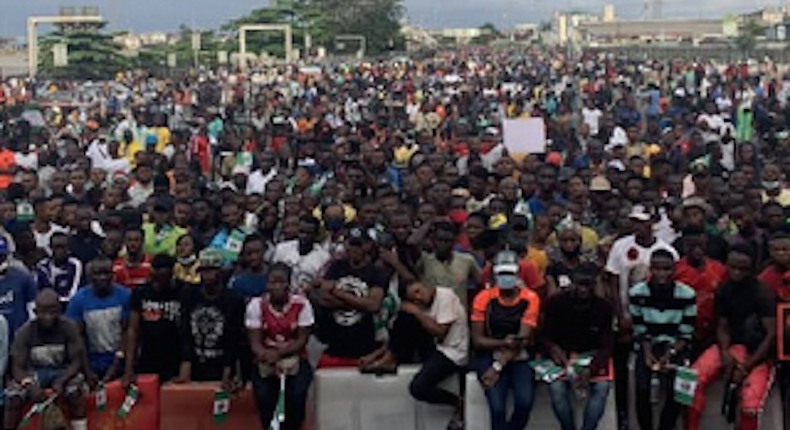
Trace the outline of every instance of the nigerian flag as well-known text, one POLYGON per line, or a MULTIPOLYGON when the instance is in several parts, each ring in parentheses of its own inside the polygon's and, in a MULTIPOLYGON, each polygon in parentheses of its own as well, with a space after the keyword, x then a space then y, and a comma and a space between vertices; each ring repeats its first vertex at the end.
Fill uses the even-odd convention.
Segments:
POLYGON ((552 359, 537 359, 529 363, 533 367, 535 374, 535 379, 538 381, 542 381, 546 383, 552 383, 564 375, 564 369, 556 364, 552 359))
POLYGON ((676 371, 674 386, 674 400, 683 405, 689 406, 693 403, 698 383, 697 380, 697 371, 691 368, 685 367, 678 367, 676 371))

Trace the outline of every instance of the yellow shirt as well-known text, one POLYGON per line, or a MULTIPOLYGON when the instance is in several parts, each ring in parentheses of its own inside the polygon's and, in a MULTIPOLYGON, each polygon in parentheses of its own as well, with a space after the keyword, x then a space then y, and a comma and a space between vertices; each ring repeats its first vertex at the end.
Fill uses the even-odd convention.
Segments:
MULTIPOLYGON (((590 250, 596 250, 598 246, 599 238, 597 233, 592 229, 583 225, 581 228, 582 248, 590 250)), ((552 233, 548 240, 548 244, 552 246, 558 246, 558 238, 556 233, 552 233)))
POLYGON ((781 205, 782 207, 786 207, 790 206, 790 189, 785 189, 783 188, 778 196, 774 197, 770 197, 764 190, 762 193, 762 200, 764 204, 770 201, 774 201, 781 205))
POLYGON ((143 150, 143 147, 138 141, 134 140, 126 145, 124 149, 124 155, 129 161, 131 166, 135 166, 135 155, 139 152, 143 150))
POLYGON ((156 144, 155 149, 157 153, 162 154, 167 145, 169 145, 171 141, 171 133, 168 127, 157 127, 156 130, 157 143, 156 144))
POLYGON ((532 262, 536 267, 541 276, 545 276, 545 274, 548 264, 548 259, 546 251, 535 247, 530 245, 528 248, 527 254, 524 258, 524 260, 532 262))

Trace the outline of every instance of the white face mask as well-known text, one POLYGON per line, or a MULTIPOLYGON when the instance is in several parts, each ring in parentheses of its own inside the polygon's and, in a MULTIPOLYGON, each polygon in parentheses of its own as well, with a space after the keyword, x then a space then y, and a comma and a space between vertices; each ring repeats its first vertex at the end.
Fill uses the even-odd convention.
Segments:
POLYGON ((5 273, 9 267, 9 263, 7 259, 1 263, 0 264, 0 273, 5 273))

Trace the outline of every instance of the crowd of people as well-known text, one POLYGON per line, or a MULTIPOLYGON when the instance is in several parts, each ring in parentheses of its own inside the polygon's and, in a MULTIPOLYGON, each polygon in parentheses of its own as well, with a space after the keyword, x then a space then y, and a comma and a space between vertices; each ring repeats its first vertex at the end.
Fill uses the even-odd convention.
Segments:
POLYGON ((67 398, 73 430, 86 430, 84 390, 118 378, 128 387, 139 374, 157 374, 161 382, 219 381, 230 392, 251 383, 264 429, 271 423, 285 377, 285 430, 301 429, 315 368, 357 367, 363 373, 393 373, 402 364, 420 365, 409 392, 416 400, 454 408, 448 430, 464 428, 464 374, 475 371, 487 398, 492 430, 528 429, 536 383, 546 383, 561 430, 596 430, 613 389, 619 430, 639 429, 699 429, 707 386, 716 378, 727 380, 728 418, 742 430, 755 430, 775 373, 787 406, 790 370, 778 355, 777 305, 790 299, 790 177, 790 79, 772 62, 725 65, 712 62, 640 61, 604 55, 569 57, 550 51, 505 54, 486 51, 464 51, 422 60, 328 65, 321 68, 278 67, 244 73, 202 70, 182 78, 159 78, 135 71, 117 76, 118 85, 65 104, 47 104, 48 95, 77 84, 4 81, 0 165, 0 371, 7 368, 4 429, 15 429, 28 400, 40 400, 48 388, 67 398), (511 154, 502 138, 503 120, 541 118, 548 130, 545 153, 511 154), (694 372, 699 386, 685 405, 673 388, 680 367, 694 372), (572 398, 587 399, 583 417, 573 417, 572 398), (446 391, 439 382, 458 377, 461 392, 446 391), (321 351, 318 360, 307 360, 314 344, 321 351), (659 418, 652 418, 655 402, 664 403, 659 418), (636 397, 628 396, 631 376, 636 397))

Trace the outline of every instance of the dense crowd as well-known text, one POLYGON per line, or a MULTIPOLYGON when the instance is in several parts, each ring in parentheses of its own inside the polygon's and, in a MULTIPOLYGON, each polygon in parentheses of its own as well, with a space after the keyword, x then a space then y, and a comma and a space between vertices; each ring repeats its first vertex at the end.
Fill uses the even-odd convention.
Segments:
POLYGON ((179 79, 128 73, 90 93, 81 93, 77 83, 6 80, 2 85, 2 136, 0 146, 0 371, 7 368, 4 429, 15 429, 28 400, 40 400, 48 388, 67 398, 73 430, 85 430, 84 390, 118 378, 128 387, 139 374, 158 374, 161 382, 219 381, 231 392, 251 382, 263 427, 268 429, 285 379, 284 429, 301 428, 315 368, 354 367, 365 373, 393 373, 401 363, 421 365, 409 388, 416 400, 455 408, 448 429, 463 429, 463 394, 442 389, 438 383, 473 370, 486 394, 493 430, 527 429, 537 383, 547 383, 560 429, 596 430, 612 388, 616 397, 618 429, 654 429, 653 404, 662 402, 658 429, 699 429, 706 388, 718 376, 728 381, 726 416, 742 430, 755 430, 776 370, 783 398, 788 399, 790 372, 778 355, 777 304, 790 300, 790 185, 790 77, 770 61, 742 64, 638 61, 603 55, 569 58, 549 51, 509 55, 487 52, 459 52, 428 59, 311 67, 290 66, 242 73, 203 70, 179 79), (548 131, 545 153, 512 154, 503 140, 502 121, 542 117, 548 131), (680 373, 694 373, 698 387, 684 401, 675 388, 680 373), (573 417, 572 398, 587 399, 583 417, 573 417), (75 95, 68 102, 54 96, 65 90, 75 95), (633 376, 635 399, 627 394, 633 376))

